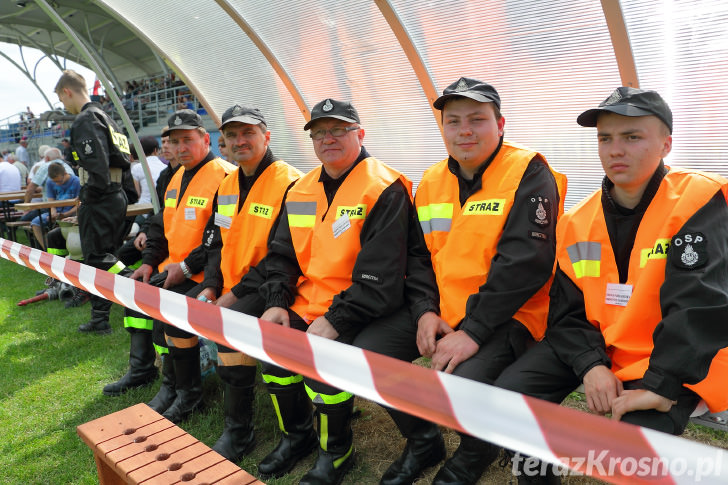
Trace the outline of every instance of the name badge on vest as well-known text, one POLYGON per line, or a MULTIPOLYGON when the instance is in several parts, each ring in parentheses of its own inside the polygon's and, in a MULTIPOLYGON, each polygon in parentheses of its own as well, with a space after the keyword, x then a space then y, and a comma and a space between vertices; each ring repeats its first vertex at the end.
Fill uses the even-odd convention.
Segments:
POLYGON ((196 215, 195 208, 191 207, 185 207, 185 220, 196 220, 196 215))
POLYGON ((633 285, 623 284, 607 283, 607 286, 605 299, 605 303, 609 305, 626 306, 630 300, 633 289, 633 285))
POLYGON ((342 234, 351 227, 350 220, 348 214, 344 213, 343 215, 332 224, 332 227, 334 238, 338 238, 342 234))
POLYGON ((223 215, 217 212, 215 212, 214 217, 214 221, 215 225, 228 229, 230 229, 232 221, 232 218, 228 216, 223 215))

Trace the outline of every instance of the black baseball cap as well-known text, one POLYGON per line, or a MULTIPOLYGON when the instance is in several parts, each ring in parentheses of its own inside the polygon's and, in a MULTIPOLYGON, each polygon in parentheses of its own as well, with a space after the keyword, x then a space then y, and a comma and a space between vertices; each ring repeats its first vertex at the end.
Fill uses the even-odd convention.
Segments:
POLYGON ((443 90, 443 95, 436 99, 433 104, 436 109, 442 110, 447 100, 454 97, 466 97, 482 103, 494 103, 497 108, 500 109, 500 98, 495 88, 489 84, 475 79, 462 77, 455 82, 451 84, 443 90))
POLYGON ((169 117, 166 129, 163 131, 161 136, 169 136, 170 132, 174 130, 188 130, 203 127, 203 123, 199 114, 192 110, 188 109, 183 109, 177 111, 169 117))
POLYGON ((311 119, 305 125, 303 130, 308 130, 313 122, 322 118, 333 118, 352 123, 360 123, 360 119, 358 113, 351 103, 327 98, 315 105, 311 112, 311 119))
POLYGON ((606 99, 600 103, 599 107, 587 110, 577 117, 577 123, 582 126, 589 127, 596 127, 598 115, 604 112, 610 112, 625 116, 635 117, 652 115, 657 117, 667 125, 671 134, 673 128, 672 124, 673 120, 671 111, 668 105, 656 91, 639 89, 630 87, 619 87, 606 99))
POLYGON ((220 131, 228 123, 237 122, 254 125, 262 124, 267 126, 267 123, 262 113, 256 108, 243 106, 238 104, 236 104, 225 111, 222 116, 222 123, 220 127, 220 131))

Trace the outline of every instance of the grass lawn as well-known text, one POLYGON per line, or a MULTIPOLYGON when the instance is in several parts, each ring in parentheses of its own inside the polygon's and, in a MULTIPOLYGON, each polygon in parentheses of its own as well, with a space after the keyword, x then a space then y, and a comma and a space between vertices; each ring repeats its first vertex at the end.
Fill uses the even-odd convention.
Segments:
MULTIPOLYGON (((114 304, 111 316, 113 333, 102 336, 82 334, 76 328, 90 317, 90 304, 66 310, 60 301, 41 302, 24 307, 15 306, 19 300, 31 297, 44 286, 45 275, 0 258, 0 421, 0 484, 96 484, 98 480, 91 452, 76 434, 75 426, 99 417, 151 399, 158 389, 159 380, 152 386, 113 398, 102 395, 101 390, 104 385, 119 378, 127 370, 129 337, 122 327, 122 308, 114 304)), ((362 415, 354 421, 356 464, 343 483, 348 484, 364 484, 377 483, 382 474, 403 448, 404 442, 386 413, 377 405, 361 399, 356 400, 362 415)), ((210 447, 222 431, 222 393, 219 379, 214 375, 205 380, 205 409, 180 426, 210 447)), ((276 445, 279 435, 271 403, 259 378, 256 411, 257 446, 254 451, 239 464, 250 473, 257 474, 257 462, 276 445)), ((728 449, 728 436, 724 433, 691 424, 685 437, 728 449)), ((295 484, 313 464, 315 454, 302 461, 287 477, 267 482, 271 484, 295 484)), ((509 483, 510 473, 494 464, 481 484, 509 483)), ((455 433, 444 429, 447 446, 451 454, 459 440, 455 433)), ((563 483, 580 484, 598 482, 585 477, 568 477, 563 483)), ((438 468, 434 466, 419 483, 430 483, 438 468)), ((578 398, 572 398, 566 405, 584 407, 578 398)))

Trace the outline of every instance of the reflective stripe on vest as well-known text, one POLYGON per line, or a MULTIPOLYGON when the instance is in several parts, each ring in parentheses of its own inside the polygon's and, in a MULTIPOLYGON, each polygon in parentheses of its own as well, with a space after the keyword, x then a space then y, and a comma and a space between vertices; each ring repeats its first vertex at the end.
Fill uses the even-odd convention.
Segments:
POLYGON ((176 207, 177 196, 178 190, 176 189, 171 189, 166 192, 165 197, 165 207, 169 207, 173 208, 176 207))
POLYGON ((303 174, 300 171, 280 159, 269 164, 257 178, 238 211, 241 168, 224 178, 218 189, 218 213, 229 218, 224 225, 218 225, 222 242, 220 268, 223 278, 223 294, 228 293, 233 286, 238 283, 251 267, 256 265, 267 255, 267 245, 271 230, 278 218, 288 187, 303 174))
POLYGON ((451 227, 453 214, 453 203, 435 203, 417 208, 418 218, 424 234, 428 234, 434 231, 438 231, 449 232, 451 227))
MULTIPOLYGON (((181 183, 183 176, 186 171, 184 167, 180 168, 173 176, 169 183, 165 198, 165 207, 163 211, 164 231, 168 246, 169 256, 157 266, 161 273, 167 264, 182 262, 192 250, 200 245, 206 224, 212 214, 212 200, 221 182, 226 175, 238 168, 218 157, 205 163, 195 174, 189 182, 183 196, 180 201, 181 183)), ((192 281, 202 282, 204 274, 200 272, 192 276, 192 281)))
MULTIPOLYGON (((622 283, 631 290, 622 301, 614 294, 608 295, 609 285, 620 284, 620 278, 603 211, 601 190, 595 192, 563 216, 557 227, 557 259, 562 272, 583 292, 586 319, 603 334, 607 354, 612 363, 611 369, 622 382, 641 379, 648 368, 654 345, 653 335, 657 326, 663 319, 660 290, 664 283, 667 260, 664 256, 673 236, 679 233, 688 220, 728 183, 720 177, 684 170, 670 170, 663 180, 643 216, 636 234, 630 256, 627 280, 622 283)), ((728 377, 728 349, 723 349, 713 358, 707 378, 697 384, 685 386, 701 396, 713 412, 724 410, 728 405, 728 393, 725 388, 728 377)))
POLYGON ((589 277, 600 277, 601 245, 599 242, 587 242, 578 242, 567 247, 567 252, 569 256, 576 278, 589 277))
POLYGON ((315 225, 317 202, 295 202, 287 201, 286 205, 289 227, 312 227, 315 225))
POLYGON ((49 247, 47 250, 48 253, 53 254, 59 256, 65 256, 69 254, 69 251, 66 249, 61 249, 53 248, 49 247))
MULTIPOLYGON (((309 322, 324 314, 332 303, 334 296, 352 286, 352 271, 361 247, 361 230, 366 221, 366 208, 373 208, 384 190, 399 179, 410 193, 412 184, 403 174, 370 157, 360 161, 349 173, 329 204, 320 179, 322 167, 313 170, 299 180, 289 191, 286 202, 291 239, 303 277, 299 281, 295 300, 290 309, 309 322), (349 211, 354 211, 354 217, 349 216, 349 211), (343 230, 334 231, 335 225, 343 230)), ((404 275, 391 275, 391 277, 404 277, 404 275)))
POLYGON ((230 217, 234 216, 236 210, 239 197, 238 195, 218 195, 218 199, 217 201, 218 205, 217 212, 222 215, 230 217))
MULTIPOLYGON (((534 158, 545 159, 535 152, 505 141, 499 151, 483 174, 481 188, 470 196, 461 207, 458 178, 450 171, 447 159, 440 161, 426 171, 418 187, 415 199, 418 217, 431 258, 440 294, 440 309, 442 318, 454 329, 465 317, 467 300, 486 282, 491 265, 523 175, 534 158)), ((527 328, 535 340, 540 340, 545 332, 548 308, 550 280, 512 316, 527 328)), ((566 184, 565 177, 550 168, 560 195, 558 204, 553 200, 550 225, 562 213, 566 184)))

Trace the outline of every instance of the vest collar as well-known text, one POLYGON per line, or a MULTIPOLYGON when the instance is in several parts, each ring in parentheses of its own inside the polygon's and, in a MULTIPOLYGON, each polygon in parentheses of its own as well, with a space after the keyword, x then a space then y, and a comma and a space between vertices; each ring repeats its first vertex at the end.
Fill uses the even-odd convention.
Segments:
POLYGON ((614 200, 610 193, 611 188, 615 185, 609 178, 605 176, 602 183, 602 205, 605 211, 611 213, 621 215, 627 215, 637 213, 644 213, 654 197, 663 179, 668 172, 668 170, 665 166, 663 161, 661 161, 647 185, 640 201, 634 209, 628 209, 621 206, 614 200))

